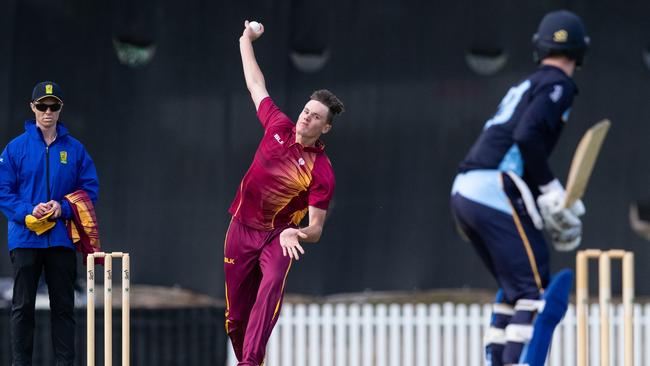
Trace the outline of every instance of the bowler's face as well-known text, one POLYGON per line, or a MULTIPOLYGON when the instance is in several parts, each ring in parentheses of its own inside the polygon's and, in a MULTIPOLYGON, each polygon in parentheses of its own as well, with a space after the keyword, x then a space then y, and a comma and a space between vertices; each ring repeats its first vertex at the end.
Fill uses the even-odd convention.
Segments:
POLYGON ((296 123, 296 132, 297 134, 307 138, 317 138, 322 134, 329 132, 331 125, 327 119, 329 110, 325 105, 320 102, 311 99, 305 106, 296 123))
POLYGON ((35 115, 36 122, 39 127, 48 128, 55 126, 59 118, 60 113, 62 109, 62 106, 59 100, 50 97, 46 97, 35 102, 30 103, 31 108, 35 115), (56 110, 58 105, 61 105, 57 111, 52 111, 54 105, 56 110), (43 111, 39 110, 38 108, 42 109, 46 106, 48 107, 43 111))

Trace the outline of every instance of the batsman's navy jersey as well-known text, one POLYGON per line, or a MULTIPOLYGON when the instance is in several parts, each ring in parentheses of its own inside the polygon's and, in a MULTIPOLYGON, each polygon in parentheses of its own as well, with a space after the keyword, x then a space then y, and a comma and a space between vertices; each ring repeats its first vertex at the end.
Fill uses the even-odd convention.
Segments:
POLYGON ((527 78, 511 88, 502 100, 495 115, 487 121, 481 134, 461 164, 452 192, 457 192, 470 199, 507 213, 511 213, 511 208, 507 204, 499 179, 501 171, 511 171, 522 177, 533 191, 554 179, 547 160, 557 142, 564 124, 568 119, 572 102, 577 90, 575 83, 560 69, 553 66, 544 65, 527 78))

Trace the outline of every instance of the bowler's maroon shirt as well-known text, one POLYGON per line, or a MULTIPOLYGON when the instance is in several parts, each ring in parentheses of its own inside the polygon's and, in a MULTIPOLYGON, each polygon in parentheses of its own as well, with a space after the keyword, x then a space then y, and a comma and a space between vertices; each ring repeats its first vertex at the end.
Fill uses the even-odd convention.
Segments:
POLYGON ((295 141, 296 135, 295 125, 274 103, 270 97, 266 97, 259 105, 257 115, 265 130, 264 136, 258 147, 252 163, 241 183, 229 211, 235 219, 247 226, 260 230, 271 230, 275 228, 292 225, 298 225, 308 212, 308 205, 327 210, 334 191, 335 181, 333 170, 330 162, 324 151, 324 145, 319 139, 313 147, 304 147, 295 141))

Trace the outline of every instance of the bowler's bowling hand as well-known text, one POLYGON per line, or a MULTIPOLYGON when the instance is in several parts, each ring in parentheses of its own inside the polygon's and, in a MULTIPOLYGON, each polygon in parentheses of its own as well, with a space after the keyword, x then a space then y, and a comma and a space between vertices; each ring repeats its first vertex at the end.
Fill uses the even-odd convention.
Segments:
POLYGON ((280 235, 280 244, 282 248, 284 257, 285 256, 289 255, 290 258, 298 260, 300 258, 298 253, 303 254, 306 253, 299 242, 299 238, 306 239, 307 235, 298 229, 292 228, 286 228, 280 235))
POLYGON ((248 39, 252 42, 258 39, 264 32, 264 26, 260 23, 256 23, 259 24, 259 29, 255 29, 253 28, 248 20, 247 19, 244 23, 244 30, 242 34, 242 37, 244 37, 248 39))

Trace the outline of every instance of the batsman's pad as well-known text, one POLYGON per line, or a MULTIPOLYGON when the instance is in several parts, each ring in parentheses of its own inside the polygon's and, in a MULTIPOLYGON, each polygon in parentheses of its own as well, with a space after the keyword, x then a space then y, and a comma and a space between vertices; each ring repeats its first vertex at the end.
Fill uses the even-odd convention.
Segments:
POLYGON ((533 324, 533 334, 531 339, 522 356, 523 362, 531 366, 544 366, 555 327, 559 324, 566 312, 568 307, 570 293, 572 288, 574 275, 572 271, 568 269, 564 269, 556 274, 552 279, 543 296, 544 304, 543 308, 537 316, 533 324))
POLYGON ((487 330, 484 337, 486 364, 488 366, 498 366, 502 365, 502 354, 507 341, 506 338, 505 329, 511 318, 514 313, 514 308, 510 305, 503 302, 503 290, 499 289, 496 296, 495 302, 492 308, 492 315, 489 328, 487 330))

